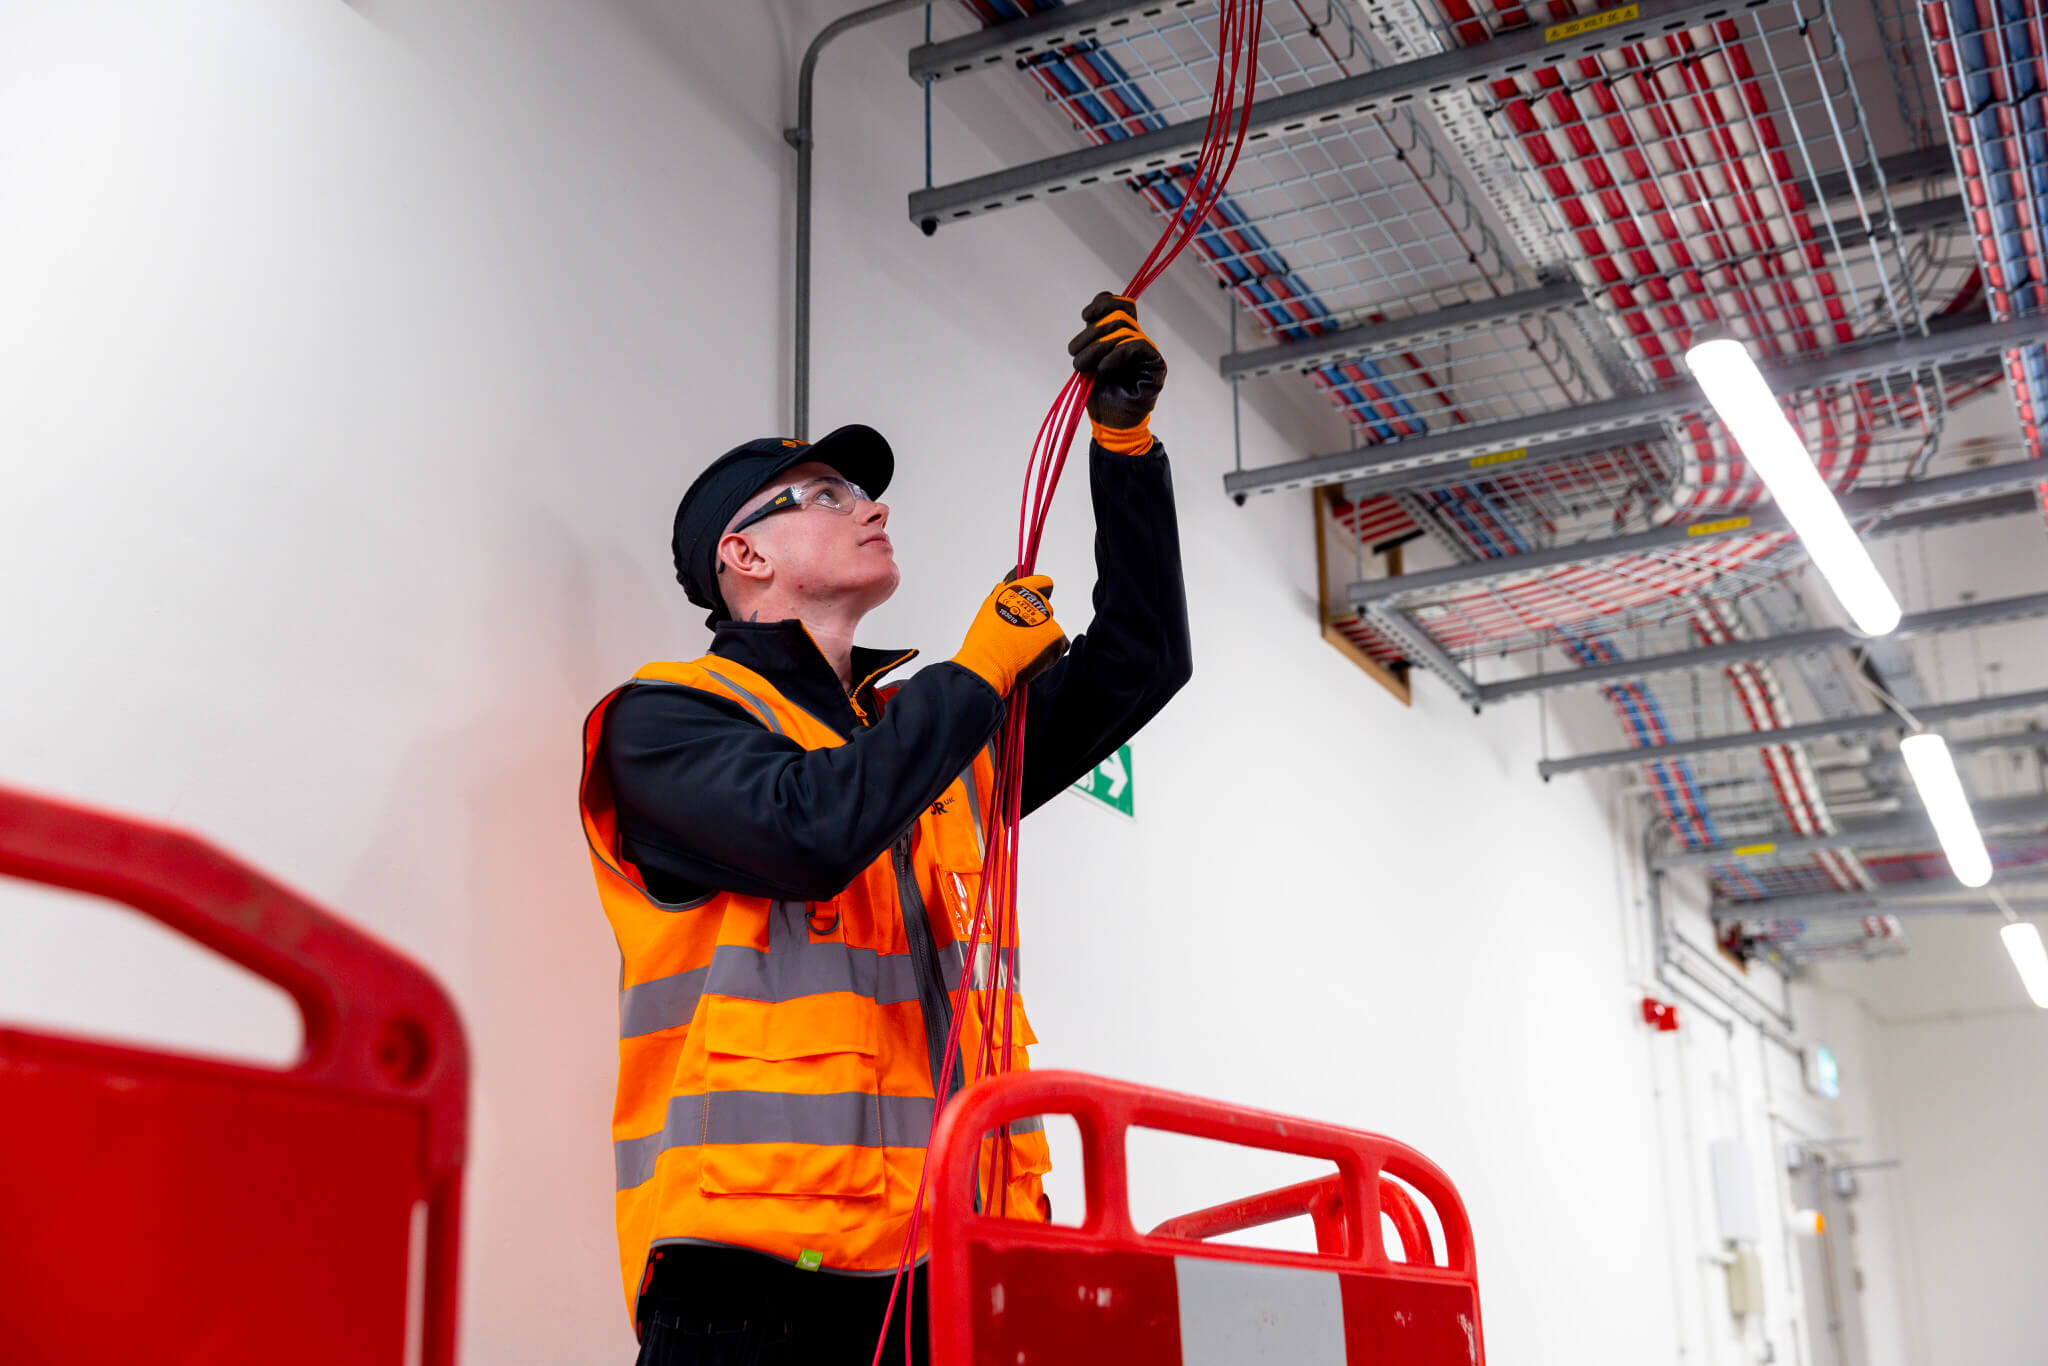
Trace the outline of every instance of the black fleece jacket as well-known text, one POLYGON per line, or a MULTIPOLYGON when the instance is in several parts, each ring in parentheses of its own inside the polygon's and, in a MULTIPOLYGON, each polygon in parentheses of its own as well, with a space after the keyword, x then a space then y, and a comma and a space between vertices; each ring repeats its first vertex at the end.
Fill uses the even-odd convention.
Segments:
MULTIPOLYGON (((644 873, 650 892, 663 901, 687 901, 714 890, 795 900, 825 900, 838 894, 936 800, 999 729, 1006 703, 981 677, 950 661, 925 667, 879 704, 874 684, 916 652, 854 649, 852 670, 859 681, 851 698, 799 622, 719 623, 710 651, 758 671, 793 702, 848 738, 845 746, 811 751, 769 731, 739 705, 697 690, 662 684, 630 684, 607 712, 600 755, 611 781, 623 851, 644 873)), ((1097 528, 1094 617, 1063 658, 1029 687, 1023 802, 1027 814, 1078 779, 1139 730, 1191 676, 1191 653, 1171 475, 1162 445, 1135 458, 1090 445, 1090 483, 1097 528)))

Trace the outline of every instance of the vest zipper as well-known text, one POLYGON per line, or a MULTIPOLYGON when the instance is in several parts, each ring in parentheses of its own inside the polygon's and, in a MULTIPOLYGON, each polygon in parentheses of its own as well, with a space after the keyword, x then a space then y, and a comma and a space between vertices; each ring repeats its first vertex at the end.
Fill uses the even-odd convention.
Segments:
MULTIPOLYGON (((928 1064, 935 1094, 939 1075, 943 1068, 945 1044, 952 1024, 951 999, 938 966, 938 952, 912 865, 911 835, 908 831, 891 846, 903 924, 913 962, 918 974, 920 1004, 928 1039, 928 1064)), ((946 1097, 937 1097, 934 1103, 940 1105, 963 1087, 962 1069, 956 1064, 946 1097)))

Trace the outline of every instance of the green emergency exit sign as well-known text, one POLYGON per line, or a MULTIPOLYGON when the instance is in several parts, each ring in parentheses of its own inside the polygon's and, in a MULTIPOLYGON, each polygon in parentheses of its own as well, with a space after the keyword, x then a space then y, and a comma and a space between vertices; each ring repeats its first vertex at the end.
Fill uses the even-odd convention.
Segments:
POLYGON ((1073 789, 1128 817, 1134 817, 1134 784, 1131 747, 1126 743, 1073 785, 1073 789))

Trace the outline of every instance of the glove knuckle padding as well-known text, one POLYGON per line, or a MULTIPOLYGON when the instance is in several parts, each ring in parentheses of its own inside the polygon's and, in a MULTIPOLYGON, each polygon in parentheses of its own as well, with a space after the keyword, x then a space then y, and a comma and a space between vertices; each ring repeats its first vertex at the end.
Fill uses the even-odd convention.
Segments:
POLYGON ((1105 292, 1099 293, 1083 311, 1084 329, 1070 341, 1068 349, 1075 371, 1095 377, 1088 403, 1088 415, 1101 428, 1125 432, 1145 424, 1162 388, 1167 368, 1162 355, 1138 322, 1135 301, 1105 292))
POLYGON ((1082 316, 1085 323, 1094 324, 1113 311, 1123 310, 1135 315, 1136 304, 1131 298, 1102 291, 1083 309, 1082 316))
POLYGON ((1034 575, 1006 580, 987 596, 954 660, 982 678, 1005 695, 1065 650, 1065 635, 1054 619, 1051 604, 1052 581, 1048 576, 1034 575))

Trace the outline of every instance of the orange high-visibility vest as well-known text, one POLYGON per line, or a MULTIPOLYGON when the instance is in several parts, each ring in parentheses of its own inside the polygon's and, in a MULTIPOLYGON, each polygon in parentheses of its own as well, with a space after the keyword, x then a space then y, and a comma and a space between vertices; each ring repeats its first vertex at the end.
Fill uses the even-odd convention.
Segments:
MULTIPOLYGON (((619 1068, 613 1123, 618 1240, 627 1305, 635 1310, 649 1250, 664 1243, 689 1242, 749 1248, 809 1268, 856 1273, 893 1271, 907 1234, 934 1112, 934 1082, 982 873, 981 814, 989 809, 995 774, 986 748, 907 833, 831 901, 803 903, 717 892, 683 905, 656 901, 621 851, 610 785, 597 755, 605 714, 626 686, 682 686, 738 703, 768 728, 809 750, 839 746, 847 739, 785 698, 759 673, 714 654, 688 663, 651 663, 596 705, 586 722, 581 809, 599 894, 622 955, 619 1068)), ((1034 1120, 1012 1127, 1009 1189, 997 1192, 987 1164, 979 1189, 1017 1218, 1040 1218, 1041 1175, 1050 1164, 1042 1125, 1034 1120)), ((976 959, 953 1089, 974 1077, 984 1044, 979 1024, 991 980, 990 925, 976 959)), ((1011 1028, 1010 1070, 1027 1068, 1024 1046, 1036 1040, 1017 1000, 1011 1028)), ((989 1052, 1000 1068, 1005 1029, 999 1021, 989 1052)), ((929 1251, 928 1216, 915 1255, 929 1251)))

